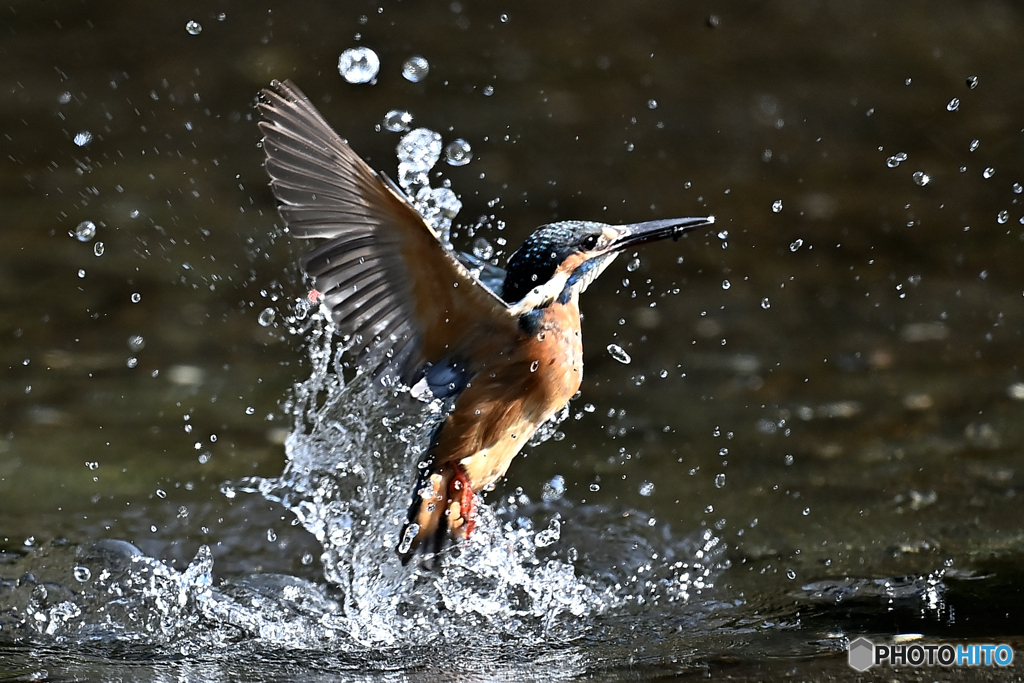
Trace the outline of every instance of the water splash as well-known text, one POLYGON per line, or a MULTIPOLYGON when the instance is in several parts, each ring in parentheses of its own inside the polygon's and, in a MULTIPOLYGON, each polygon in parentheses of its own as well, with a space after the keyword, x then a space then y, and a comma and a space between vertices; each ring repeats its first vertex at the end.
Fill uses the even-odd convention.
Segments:
POLYGON ((423 457, 431 433, 443 415, 441 402, 418 402, 403 390, 390 390, 388 400, 380 400, 381 389, 363 374, 345 382, 345 344, 335 338, 331 325, 318 313, 300 332, 310 339, 311 377, 297 386, 288 408, 297 421, 286 443, 287 465, 281 477, 247 479, 237 488, 261 494, 290 508, 302 525, 322 544, 324 577, 340 591, 340 612, 331 627, 356 645, 406 645, 473 634, 485 623, 495 635, 518 636, 532 625, 543 633, 569 618, 588 615, 596 606, 593 589, 576 576, 572 566, 554 559, 540 560, 536 549, 554 544, 548 529, 535 533, 530 526, 503 524, 493 510, 483 505, 472 541, 444 552, 439 574, 401 566, 394 549, 408 506, 417 464, 423 457))
MULTIPOLYGON (((148 656, 204 656, 245 643, 258 652, 303 651, 328 654, 365 671, 436 665, 439 646, 447 653, 443 665, 460 674, 522 666, 509 652, 535 652, 537 663, 549 662, 551 678, 578 675, 596 666, 589 647, 572 647, 591 638, 610 642, 633 630, 639 614, 656 626, 665 616, 649 607, 670 605, 673 620, 706 612, 703 599, 726 562, 719 539, 708 529, 675 538, 664 524, 642 513, 575 504, 567 497, 564 477, 553 477, 537 504, 521 493, 482 505, 472 540, 444 550, 434 571, 401 565, 395 552, 419 462, 446 408, 440 401, 418 401, 404 387, 383 387, 353 369, 346 352, 357 340, 338 337, 326 311, 301 298, 279 324, 305 342, 311 373, 296 386, 284 406, 295 422, 286 442, 286 466, 279 477, 249 478, 222 486, 226 499, 244 492, 282 504, 320 544, 323 579, 316 582, 288 575, 260 574, 214 578, 211 549, 203 544, 186 570, 180 572, 123 541, 105 540, 85 549, 68 546, 35 547, 0 573, 0 642, 105 642, 114 654, 135 645, 148 656)), ((450 189, 429 187, 426 175, 440 158, 440 135, 418 128, 400 142, 400 180, 428 221, 444 236, 459 205, 450 189)), ((564 439, 557 426, 571 414, 567 406, 535 434, 528 448, 550 438, 564 439)), ((273 309, 266 309, 257 322, 271 325, 273 309)), ((178 365, 168 372, 174 384, 182 381, 178 365)), ((612 344, 620 362, 630 359, 612 344)))
MULTIPOLYGON (((295 314, 284 321, 307 341, 312 375, 296 386, 286 406, 295 422, 286 444, 287 464, 280 477, 246 479, 223 488, 229 498, 246 491, 283 504, 322 545, 323 582, 276 574, 233 576, 215 582, 213 555, 204 544, 184 571, 178 571, 125 542, 106 539, 87 549, 55 545, 29 551, 19 565, 5 567, 0 584, 0 641, 37 642, 102 640, 116 651, 127 644, 173 656, 193 656, 247 642, 266 650, 312 651, 343 654, 372 669, 394 665, 382 652, 397 653, 407 667, 433 662, 441 646, 460 667, 480 665, 481 651, 499 654, 506 645, 549 653, 605 629, 610 620, 633 618, 649 605, 682 605, 711 589, 715 573, 724 566, 719 539, 707 530, 679 539, 644 513, 575 504, 562 495, 546 495, 536 504, 521 492, 481 506, 473 539, 444 551, 435 571, 401 565, 395 552, 417 465, 443 412, 441 403, 416 401, 403 389, 383 389, 347 367, 347 340, 338 338, 322 309, 312 313, 299 303, 295 314)), ((578 652, 572 671, 579 675, 593 664, 578 652)))

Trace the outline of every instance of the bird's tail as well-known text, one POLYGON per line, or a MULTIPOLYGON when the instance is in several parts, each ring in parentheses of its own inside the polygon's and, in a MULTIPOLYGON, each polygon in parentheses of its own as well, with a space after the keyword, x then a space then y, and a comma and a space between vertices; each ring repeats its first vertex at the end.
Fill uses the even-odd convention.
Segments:
POLYGON ((466 476, 459 464, 446 463, 439 465, 432 465, 421 469, 413 494, 413 499, 409 509, 408 520, 402 530, 397 551, 404 565, 417 553, 423 556, 423 564, 429 568, 433 565, 435 556, 442 550, 449 536, 456 538, 468 538, 475 524, 475 512, 473 502, 473 493, 466 476))

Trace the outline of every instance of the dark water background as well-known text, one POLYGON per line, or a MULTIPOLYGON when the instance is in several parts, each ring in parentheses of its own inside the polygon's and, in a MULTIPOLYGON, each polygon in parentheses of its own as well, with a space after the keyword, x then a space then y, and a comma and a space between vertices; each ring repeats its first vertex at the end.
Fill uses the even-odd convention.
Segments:
MULTIPOLYGON (((843 638, 920 633, 931 639, 1023 643, 1024 509, 1020 496, 1024 418, 1024 68, 1024 7, 1014 2, 581 2, 505 4, 467 1, 452 3, 180 3, 20 2, 0 9, 0 580, 35 553, 117 537, 182 570, 203 543, 213 548, 216 579, 268 571, 319 581, 318 546, 284 508, 255 496, 225 497, 222 482, 281 473, 290 418, 280 404, 309 373, 300 338, 257 323, 258 314, 304 293, 294 263, 302 248, 282 235, 261 162, 253 98, 272 78, 293 78, 370 165, 393 174, 398 135, 376 129, 389 108, 409 109, 418 124, 471 142, 475 159, 465 167, 438 166, 464 204, 455 224, 507 223, 480 233, 514 247, 540 223, 572 218, 619 222, 714 213, 717 231, 643 250, 636 270, 621 258, 583 298, 587 378, 560 441, 549 441, 519 458, 491 500, 521 491, 537 502, 546 483, 561 474, 569 508, 652 518, 651 528, 683 535, 711 529, 726 549, 710 600, 726 605, 723 635, 707 624, 691 633, 682 617, 650 637, 593 638, 585 671, 604 676, 848 677, 843 638), (374 48, 383 64, 375 85, 350 86, 336 72, 339 53, 358 44, 374 48), (420 84, 401 79, 401 62, 415 53, 428 58, 431 72, 420 84), (98 225, 90 243, 68 236, 83 219, 98 225), (633 358, 623 365, 605 348, 614 342, 633 358)), ((164 660, 127 666, 116 656, 14 641, 0 646, 0 670, 26 676, 42 661, 64 676, 315 678, 319 663, 284 653, 274 662, 164 660)), ((582 512, 564 523, 577 529, 586 566, 602 568, 600 535, 582 512)), ((528 675, 550 651, 509 658, 509 676, 528 675)))

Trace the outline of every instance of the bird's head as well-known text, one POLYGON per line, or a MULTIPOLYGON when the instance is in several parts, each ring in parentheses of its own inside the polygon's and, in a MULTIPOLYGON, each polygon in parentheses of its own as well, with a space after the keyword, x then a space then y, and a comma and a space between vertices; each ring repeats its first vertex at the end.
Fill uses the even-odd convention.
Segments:
POLYGON ((658 220, 635 224, 616 226, 596 222, 576 221, 557 222, 538 228, 509 259, 506 278, 502 290, 502 296, 505 301, 526 311, 542 307, 554 302, 565 303, 580 293, 607 268, 621 251, 648 242, 670 237, 677 238, 687 231, 714 223, 714 216, 704 217, 658 220))

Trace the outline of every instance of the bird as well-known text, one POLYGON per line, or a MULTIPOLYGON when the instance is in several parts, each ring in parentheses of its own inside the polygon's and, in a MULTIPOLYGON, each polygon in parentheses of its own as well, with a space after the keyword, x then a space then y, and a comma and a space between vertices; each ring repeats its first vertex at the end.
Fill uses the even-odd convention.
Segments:
POLYGON ((468 539, 476 526, 476 495, 504 476, 510 464, 539 427, 561 410, 580 388, 584 369, 579 296, 624 250, 714 224, 714 216, 675 218, 620 225, 588 221, 561 221, 538 227, 509 258, 505 269, 455 249, 421 217, 405 194, 386 175, 373 171, 332 128, 296 84, 274 80, 258 100, 266 171, 287 231, 295 238, 326 240, 301 257, 300 267, 312 278, 315 296, 329 311, 337 333, 350 342, 355 366, 384 386, 408 388, 413 395, 443 400, 446 409, 419 467, 406 522, 399 533, 396 550, 403 565, 416 555, 424 566, 431 567, 448 543, 468 539))

